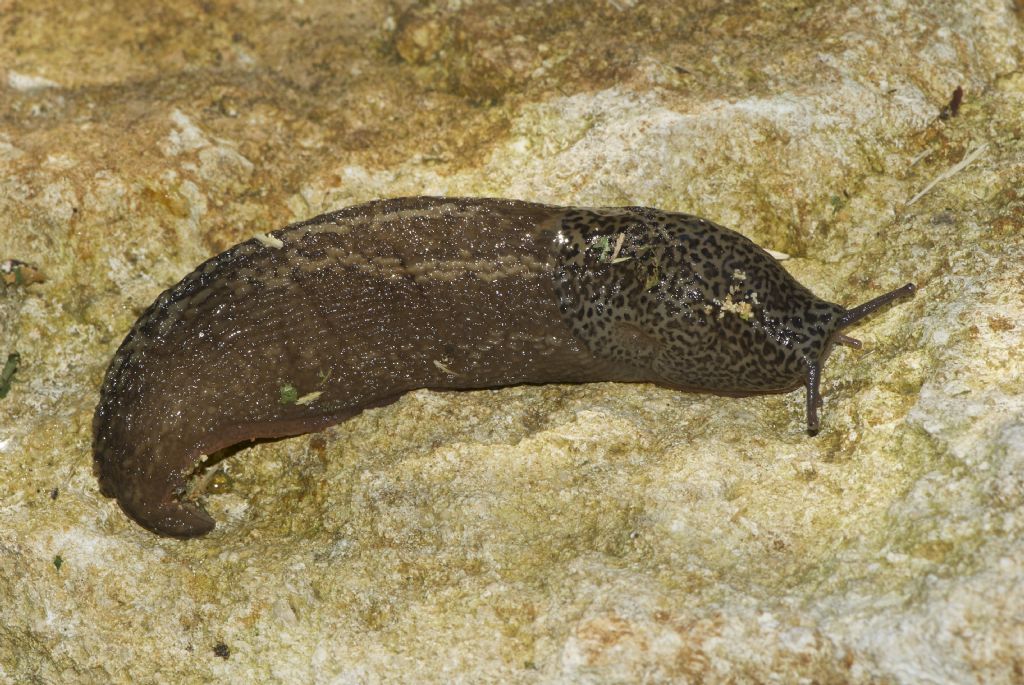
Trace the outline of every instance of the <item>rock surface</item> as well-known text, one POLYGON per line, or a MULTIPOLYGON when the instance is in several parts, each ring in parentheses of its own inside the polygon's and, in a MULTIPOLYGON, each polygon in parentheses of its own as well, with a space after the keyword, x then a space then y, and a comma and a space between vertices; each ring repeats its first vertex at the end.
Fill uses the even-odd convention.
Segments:
POLYGON ((47 275, 45 284, 0 286, 0 362, 16 350, 22 359, 0 408, 0 682, 172 682, 1022 682, 1024 675, 1024 82, 1021 17, 1004 0, 738 3, 617 0, 582 2, 210 2, 81 4, 0 0, 0 258, 28 261, 47 275), (525 387, 460 394, 415 393, 320 434, 253 446, 225 460, 207 506, 220 523, 212 535, 189 543, 157 538, 134 525, 98 493, 91 467, 91 417, 105 365, 140 311, 199 262, 245 237, 340 206, 383 196, 439 193, 507 196, 566 204, 641 204, 702 214, 792 256, 786 267, 822 297, 850 305, 911 279, 922 287, 918 297, 857 327, 865 350, 838 350, 825 370, 823 432, 813 440, 802 431, 802 394, 730 400, 627 385, 525 387), (956 116, 939 117, 957 85, 966 93, 956 116))

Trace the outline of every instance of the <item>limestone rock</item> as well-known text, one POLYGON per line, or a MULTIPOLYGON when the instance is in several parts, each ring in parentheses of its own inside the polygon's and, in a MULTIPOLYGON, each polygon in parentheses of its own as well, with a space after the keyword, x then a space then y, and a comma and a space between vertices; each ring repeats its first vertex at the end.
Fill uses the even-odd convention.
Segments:
POLYGON ((46 282, 0 288, 0 360, 21 355, 8 395, 0 400, 0 682, 709 682, 1020 682, 1024 668, 1024 184, 1022 28, 1011 4, 1001 0, 735 3, 626 0, 409 3, 308 0, 302 3, 22 3, 0 0, 0 261, 19 259, 45 272, 46 282), (849 305, 910 280, 922 287, 917 297, 857 327, 864 350, 837 349, 825 370, 822 433, 812 440, 802 430, 802 394, 734 399, 623 385, 524 387, 456 394, 420 391, 317 435, 251 446, 227 458, 205 502, 220 524, 207 538, 184 543, 145 533, 98 493, 91 465, 91 418, 105 365, 141 310, 200 261, 242 239, 340 206, 384 196, 439 193, 510 196, 566 204, 639 204, 702 214, 792 256, 784 265, 820 296, 849 305), (957 116, 939 118, 958 85, 965 93, 957 116))

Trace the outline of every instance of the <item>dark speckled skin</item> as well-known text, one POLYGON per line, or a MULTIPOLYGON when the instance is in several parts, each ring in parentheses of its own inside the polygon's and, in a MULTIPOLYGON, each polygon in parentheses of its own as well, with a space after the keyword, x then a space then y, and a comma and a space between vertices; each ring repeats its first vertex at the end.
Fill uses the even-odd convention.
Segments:
POLYGON ((561 251, 557 279, 559 295, 574 333, 600 355, 636 369, 643 380, 681 389, 740 395, 789 390, 805 381, 808 358, 820 358, 845 308, 820 300, 793 279, 770 255, 742 235, 697 217, 638 207, 619 209, 575 210, 564 215, 563 231, 575 239, 561 251), (604 258, 592 246, 600 235, 614 245, 619 234, 625 236, 616 259, 604 258))
POLYGON ((911 284, 851 311, 821 300, 793 280, 768 254, 739 234, 696 217, 639 207, 583 209, 493 199, 407 198, 367 203, 280 229, 264 240, 250 239, 209 260, 157 299, 129 332, 108 369, 94 419, 94 462, 101 489, 143 526, 164 536, 191 537, 209 532, 215 523, 197 504, 180 499, 202 456, 241 441, 316 431, 416 388, 469 389, 528 383, 615 381, 650 382, 674 388, 730 394, 777 392, 808 385, 808 428, 816 432, 819 370, 833 342, 856 343, 837 331, 885 303, 914 291, 911 284))

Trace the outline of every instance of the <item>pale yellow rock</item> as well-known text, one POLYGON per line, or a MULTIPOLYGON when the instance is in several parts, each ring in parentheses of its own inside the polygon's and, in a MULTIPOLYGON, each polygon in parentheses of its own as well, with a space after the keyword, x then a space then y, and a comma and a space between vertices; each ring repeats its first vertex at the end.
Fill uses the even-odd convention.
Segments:
POLYGON ((0 682, 77 683, 701 682, 1014 683, 1024 674, 1024 183, 1022 28, 1011 4, 1001 0, 816 3, 594 2, 245 2, 98 4, 0 2, 0 260, 23 259, 46 273, 46 282, 0 290, 0 362, 16 350, 22 361, 0 409, 0 682), (457 394, 418 391, 321 434, 248 447, 227 458, 205 488, 215 533, 184 543, 142 531, 98 492, 91 468, 91 418, 104 368, 140 311, 200 261, 242 239, 339 206, 383 196, 433 193, 496 195, 571 204, 642 204, 706 215, 790 256, 784 266, 822 297, 850 305, 912 280, 920 294, 856 328, 864 350, 837 349, 824 370, 823 432, 812 440, 803 431, 802 394, 734 399, 623 385, 525 387, 457 394), (958 84, 966 91, 958 116, 937 118, 958 84))

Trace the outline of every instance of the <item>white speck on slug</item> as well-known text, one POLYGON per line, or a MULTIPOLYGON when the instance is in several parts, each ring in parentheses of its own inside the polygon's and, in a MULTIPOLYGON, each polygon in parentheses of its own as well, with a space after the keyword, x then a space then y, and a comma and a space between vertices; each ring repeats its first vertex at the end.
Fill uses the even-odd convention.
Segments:
POLYGON ((282 248, 284 244, 282 240, 267 233, 256 233, 253 237, 263 245, 266 247, 270 247, 278 249, 282 248))
POLYGON ((323 394, 322 391, 315 391, 302 396, 297 399, 295 403, 299 405, 306 405, 310 404, 314 402, 323 394))
POLYGON ((438 360, 432 360, 433 365, 437 368, 443 372, 453 376, 459 376, 459 373, 455 372, 445 365, 442 361, 438 360))

